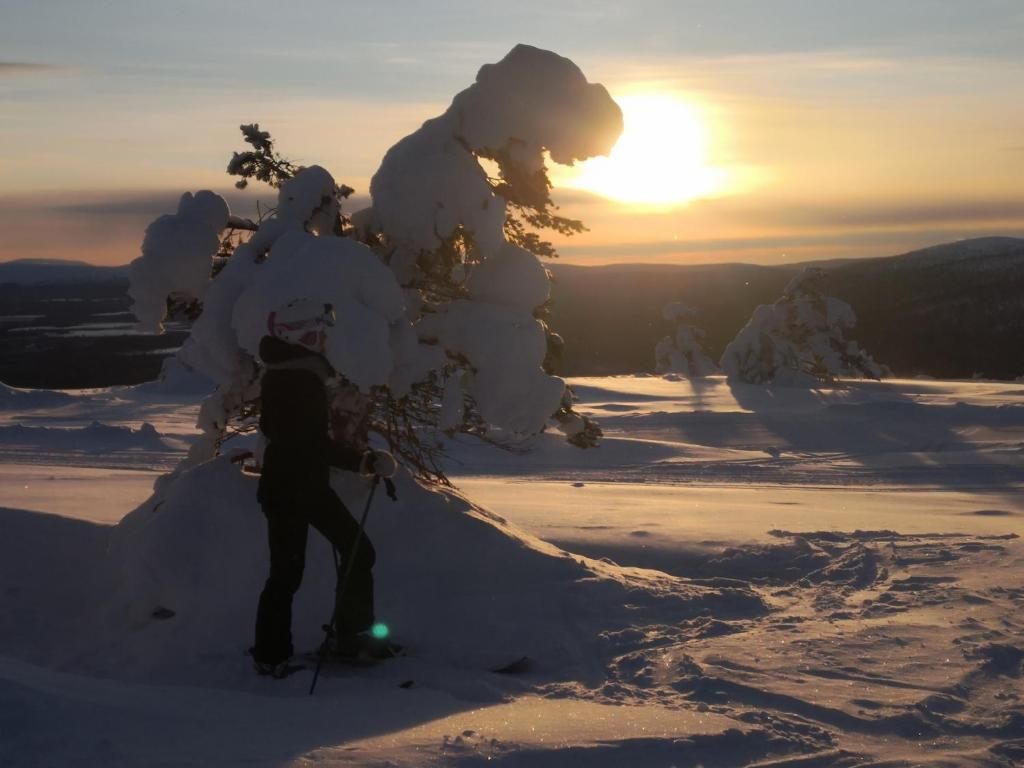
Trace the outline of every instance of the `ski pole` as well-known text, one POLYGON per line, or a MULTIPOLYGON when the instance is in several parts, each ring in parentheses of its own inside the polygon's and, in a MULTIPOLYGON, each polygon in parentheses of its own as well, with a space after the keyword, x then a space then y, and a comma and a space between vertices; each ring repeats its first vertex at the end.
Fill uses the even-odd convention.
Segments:
MULTIPOLYGON (((310 697, 314 694, 323 661, 326 656, 331 636, 334 630, 334 625, 337 618, 338 604, 343 594, 354 565, 355 558, 364 530, 373 499, 381 478, 379 475, 375 475, 371 489, 359 525, 358 531, 349 553, 344 574, 338 584, 335 600, 335 605, 329 623, 324 625, 325 637, 318 654, 317 663, 309 692, 310 697)), ((339 567, 337 560, 337 549, 333 547, 336 573, 339 567)))

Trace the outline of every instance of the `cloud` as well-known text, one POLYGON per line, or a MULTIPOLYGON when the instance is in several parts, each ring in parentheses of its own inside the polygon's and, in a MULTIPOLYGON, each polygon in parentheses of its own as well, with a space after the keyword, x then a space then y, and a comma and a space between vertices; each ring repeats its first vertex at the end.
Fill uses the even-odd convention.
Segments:
MULTIPOLYGON (((739 261, 765 263, 792 262, 806 259, 887 255, 966 237, 997 234, 1024 235, 1024 196, 815 205, 803 199, 766 200, 751 196, 696 201, 688 207, 646 214, 581 190, 555 190, 555 197, 566 215, 582 218, 592 231, 575 239, 556 239, 556 246, 566 261, 581 263, 739 261)), ((0 260, 24 257, 82 259, 98 263, 123 264, 136 256, 147 224, 159 215, 175 211, 182 190, 101 191, 0 197, 0 230, 5 233, 0 260)), ((264 212, 274 202, 275 192, 261 185, 242 192, 229 187, 217 188, 236 215, 256 217, 258 199, 264 212)), ((352 213, 370 203, 363 194, 346 202, 345 210, 352 213)))
POLYGON ((614 204, 614 202, 596 193, 587 190, 569 187, 556 187, 552 191, 552 197, 554 202, 560 205, 605 205, 614 204))
MULTIPOLYGON (((85 191, 77 193, 41 194, 0 196, 0 231, 5 235, 0 241, 0 262, 21 258, 47 258, 79 260, 102 265, 118 265, 127 263, 137 256, 146 227, 155 217, 176 211, 182 190, 128 190, 117 192, 85 191)), ((226 198, 233 214, 256 219, 258 200, 264 212, 276 202, 276 192, 269 188, 255 185, 244 192, 229 187, 214 190, 226 198)), ((350 198, 342 209, 350 213, 368 205, 369 200, 365 195, 350 198)))
MULTIPOLYGON (((162 214, 172 213, 176 210, 182 191, 165 191, 125 192, 102 196, 85 195, 85 199, 66 199, 41 207, 56 216, 84 216, 96 218, 143 218, 148 221, 162 214)), ((254 218, 258 216, 258 204, 264 212, 275 203, 277 191, 255 184, 251 189, 244 192, 231 188, 213 190, 226 199, 232 214, 254 218)), ((350 213, 370 204, 370 198, 365 195, 355 195, 346 200, 343 210, 350 213)))
POLYGON ((773 236, 666 240, 632 243, 612 243, 588 245, 560 245, 559 250, 566 260, 573 263, 706 263, 732 261, 765 264, 789 263, 822 258, 856 258, 894 255, 929 246, 967 238, 999 235, 1024 237, 1024 220, 1020 225, 1008 231, 993 232, 991 228, 963 227, 868 231, 854 230, 773 236))
MULTIPOLYGON (((624 218, 649 227, 660 219, 674 219, 690 225, 699 221, 712 226, 726 221, 733 230, 740 225, 798 230, 819 229, 863 229, 908 228, 916 226, 1010 222, 1024 223, 1024 196, 992 196, 973 198, 890 200, 868 203, 860 201, 822 205, 792 196, 775 199, 762 195, 747 195, 694 200, 685 205, 646 209, 615 202, 584 190, 554 189, 553 196, 555 202, 566 209, 566 215, 581 217, 586 222, 599 217, 624 218)), ((1023 145, 1013 151, 1024 151, 1023 145)))
MULTIPOLYGON (((148 221, 164 213, 174 213, 183 190, 127 191, 109 192, 91 191, 38 194, 12 195, 0 197, 0 215, 7 214, 23 219, 27 217, 37 217, 53 222, 61 222, 71 220, 92 222, 99 226, 105 226, 111 222, 126 223, 138 220, 148 221)), ((245 195, 233 189, 229 191, 221 189, 216 191, 227 199, 232 210, 240 215, 249 215, 247 211, 255 211, 257 195, 252 194, 245 195)), ((273 193, 258 195, 261 200, 268 201, 273 199, 273 193)))
POLYGON ((64 68, 56 65, 43 63, 8 61, 0 61, 0 77, 53 73, 61 71, 64 68))
POLYGON ((164 192, 118 193, 108 197, 93 197, 88 195, 81 199, 68 197, 43 207, 50 213, 60 216, 124 217, 154 216, 164 213, 170 213, 176 210, 181 193, 170 191, 164 192))
POLYGON ((838 226, 858 228, 884 228, 956 223, 978 224, 1009 221, 1024 222, 1024 197, 1014 198, 993 198, 974 200, 955 200, 900 204, 860 205, 824 207, 801 207, 788 216, 784 214, 781 218, 785 223, 818 226, 838 226))

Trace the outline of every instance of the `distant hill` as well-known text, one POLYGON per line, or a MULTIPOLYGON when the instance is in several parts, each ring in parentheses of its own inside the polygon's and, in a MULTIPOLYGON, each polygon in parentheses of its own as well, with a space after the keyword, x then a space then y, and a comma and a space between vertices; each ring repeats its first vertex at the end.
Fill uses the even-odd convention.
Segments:
POLYGON ((662 306, 672 301, 682 301, 700 310, 693 322, 705 330, 709 349, 715 350, 715 358, 746 322, 755 306, 774 301, 800 267, 770 267, 740 264, 690 265, 612 265, 589 267, 556 263, 548 265, 554 276, 550 324, 566 341, 562 372, 567 375, 602 375, 653 370, 655 345, 660 338, 672 332, 675 326, 662 318, 662 306))
MULTIPOLYGON (((855 336, 872 355, 901 375, 929 374, 937 377, 965 378, 977 373, 994 378, 1014 378, 1024 371, 1024 239, 991 237, 950 243, 896 256, 828 264, 833 294, 852 304, 859 320, 855 336)), ((566 339, 566 352, 561 371, 566 375, 599 375, 653 370, 655 343, 675 327, 661 318, 661 308, 670 301, 684 301, 700 310, 693 322, 706 331, 708 348, 716 359, 759 304, 774 302, 792 277, 809 263, 767 267, 737 264, 711 265, 615 265, 588 267, 555 263, 551 326, 566 339)))
MULTIPOLYGON (((134 330, 126 277, 118 277, 116 270, 87 271, 83 280, 68 278, 69 273, 59 268, 44 280, 21 283, 0 281, 0 382, 17 387, 56 389, 106 386, 137 383, 154 379, 159 372, 163 358, 183 342, 186 333, 178 331, 159 336, 137 334, 134 330)), ((38 277, 40 273, 29 269, 30 276, 38 277)))
MULTIPOLYGON (((991 378, 1012 379, 1024 373, 1024 238, 985 238, 945 244, 892 257, 813 263, 830 269, 832 293, 850 303, 859 317, 855 336, 872 355, 902 376, 925 374, 943 378, 968 378, 977 373, 991 378)), ((660 316, 664 304, 681 300, 699 309, 693 322, 706 331, 709 351, 716 360, 757 306, 778 300, 787 282, 808 264, 761 266, 744 264, 579 266, 549 262, 554 278, 550 325, 566 339, 565 355, 558 373, 570 376, 653 371, 655 344, 675 327, 660 316)), ((98 267, 74 262, 20 261, 0 264, 0 381, 18 386, 64 388, 136 383, 155 378, 163 358, 186 338, 183 328, 161 336, 136 335, 126 330, 132 321, 127 294, 127 267, 98 267)))
POLYGON ((897 256, 849 264, 832 272, 833 293, 851 304, 858 316, 857 336, 874 357, 904 374, 925 373, 942 378, 967 378, 977 373, 989 378, 1012 379, 1024 373, 1024 238, 982 238, 937 246, 897 256))
POLYGON ((128 265, 111 267, 96 266, 84 262, 42 259, 22 259, 0 263, 0 284, 10 284, 29 285, 108 282, 128 281, 128 265))

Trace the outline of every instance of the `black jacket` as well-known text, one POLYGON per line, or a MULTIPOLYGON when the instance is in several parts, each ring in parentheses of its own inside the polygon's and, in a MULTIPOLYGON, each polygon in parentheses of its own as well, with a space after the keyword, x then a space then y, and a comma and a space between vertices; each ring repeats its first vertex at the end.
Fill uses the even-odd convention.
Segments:
POLYGON ((301 347, 267 336, 261 340, 259 354, 266 367, 261 383, 260 429, 268 442, 264 456, 258 495, 260 503, 286 504, 301 503, 312 499, 329 487, 329 467, 334 466, 354 471, 358 471, 363 451, 333 442, 328 431, 329 416, 327 395, 324 380, 335 373, 322 356, 301 347))

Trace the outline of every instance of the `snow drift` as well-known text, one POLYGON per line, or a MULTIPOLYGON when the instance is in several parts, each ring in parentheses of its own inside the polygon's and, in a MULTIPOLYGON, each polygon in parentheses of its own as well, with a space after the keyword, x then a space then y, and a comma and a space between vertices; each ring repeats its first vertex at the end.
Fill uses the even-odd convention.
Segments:
POLYGON ((111 425, 94 420, 90 425, 82 428, 40 427, 17 424, 0 427, 0 446, 18 446, 31 447, 42 450, 67 450, 100 453, 137 450, 154 451, 166 451, 173 447, 157 431, 152 424, 145 422, 137 429, 125 426, 111 425))
POLYGON ((32 409, 37 408, 52 408, 72 402, 74 397, 66 393, 58 390, 31 389, 12 387, 0 381, 0 411, 32 409))
MULTIPOLYGON (((246 687, 253 677, 245 651, 251 641, 256 602, 268 566, 265 525, 255 498, 256 481, 224 457, 162 480, 154 496, 111 530, 68 521, 62 533, 39 538, 34 556, 44 563, 59 558, 65 572, 89 572, 89 589, 76 579, 38 579, 34 570, 11 568, 4 582, 12 588, 0 600, 3 616, 36 616, 32 632, 5 633, 0 650, 57 668, 72 663, 79 671, 140 681, 246 687), (23 605, 18 590, 29 582, 37 582, 30 592, 34 605, 23 605)), ((528 654, 545 676, 555 679, 600 679, 606 660, 606 634, 645 623, 673 622, 702 615, 730 617, 761 615, 766 607, 754 592, 742 587, 700 587, 659 572, 625 568, 576 556, 539 540, 450 491, 428 491, 407 477, 399 477, 397 504, 378 493, 367 528, 376 548, 377 615, 411 648, 414 660, 433 670, 469 670, 476 675, 528 654)), ((304 585, 296 598, 293 629, 297 649, 314 650, 332 605, 333 563, 327 543, 316 534, 310 536, 304 585)), ((335 488, 352 510, 360 510, 367 496, 367 481, 349 473, 338 473, 335 488)), ((25 560, 9 538, 3 555, 11 564, 25 560)), ((54 528, 64 524, 50 517, 42 522, 54 528)))

